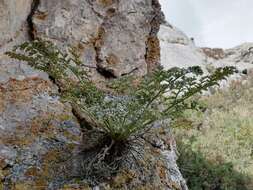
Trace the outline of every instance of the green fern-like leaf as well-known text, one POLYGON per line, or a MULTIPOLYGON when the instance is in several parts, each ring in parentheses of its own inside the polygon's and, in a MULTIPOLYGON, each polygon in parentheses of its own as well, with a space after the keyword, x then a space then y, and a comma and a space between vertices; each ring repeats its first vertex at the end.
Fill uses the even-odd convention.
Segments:
POLYGON ((193 109, 197 107, 196 103, 188 100, 196 94, 206 90, 211 86, 219 85, 219 81, 226 79, 228 76, 234 73, 235 69, 232 67, 219 68, 212 74, 208 76, 203 76, 203 71, 198 66, 185 69, 179 68, 174 68, 167 70, 159 69, 152 74, 139 79, 138 85, 133 86, 132 82, 137 79, 134 77, 124 77, 113 81, 108 84, 116 93, 109 94, 100 90, 90 81, 86 71, 82 67, 82 63, 74 49, 70 49, 67 54, 62 52, 55 45, 48 41, 37 40, 32 42, 27 42, 19 46, 14 47, 13 51, 5 53, 10 57, 27 63, 34 68, 46 72, 60 88, 60 95, 64 101, 68 101, 77 109, 76 113, 83 115, 86 122, 93 127, 98 127, 107 135, 116 141, 123 141, 146 131, 155 121, 176 117, 186 109, 193 109), (74 76, 78 81, 70 81, 70 76, 74 76))

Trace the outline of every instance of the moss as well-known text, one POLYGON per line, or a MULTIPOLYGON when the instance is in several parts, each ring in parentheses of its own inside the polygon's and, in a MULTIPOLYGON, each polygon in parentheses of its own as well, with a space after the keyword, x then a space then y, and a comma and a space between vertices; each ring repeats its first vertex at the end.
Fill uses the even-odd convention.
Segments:
POLYGON ((148 65, 148 71, 150 72, 155 70, 159 66, 160 56, 160 48, 159 39, 156 37, 152 37, 152 36, 147 39, 147 44, 146 61, 148 65))
POLYGON ((108 55, 108 57, 106 58, 106 62, 110 65, 116 65, 120 62, 119 58, 115 55, 113 54, 112 54, 108 55))
POLYGON ((48 183, 47 183, 46 179, 42 179, 40 178, 36 180, 33 186, 33 188, 36 187, 36 190, 44 190, 48 187, 48 183))
POLYGON ((44 12, 37 12, 34 16, 34 18, 41 20, 45 20, 47 18, 48 14, 44 12))
POLYGON ((13 190, 31 190, 32 188, 32 186, 30 184, 26 183, 17 183, 13 186, 13 190))
MULTIPOLYGON (((44 113, 39 117, 32 119, 29 123, 27 122, 26 126, 22 125, 16 127, 15 134, 8 136, 3 136, 1 140, 4 144, 13 145, 21 147, 26 147, 30 145, 35 142, 35 141, 38 137, 55 138, 55 131, 59 130, 59 131, 63 129, 52 124, 53 121, 62 122, 71 117, 68 113, 68 115, 64 114, 54 115, 48 113, 44 113)), ((80 137, 73 134, 72 134, 66 130, 62 132, 65 137, 70 140, 76 141, 80 141, 80 137)))
POLYGON ((98 51, 101 47, 102 45, 103 47, 104 40, 103 42, 105 34, 106 33, 104 28, 101 26, 100 26, 97 31, 97 33, 96 37, 92 40, 94 44, 94 46, 98 51))
POLYGON ((109 6, 113 4, 113 0, 97 0, 98 4, 99 4, 103 6, 109 6))
POLYGON ((79 142, 81 139, 81 137, 73 134, 68 131, 64 131, 63 134, 63 136, 67 138, 67 139, 72 141, 79 142))
POLYGON ((166 182, 167 178, 167 173, 165 172, 167 172, 165 168, 166 168, 165 164, 161 161, 158 161, 156 165, 157 172, 160 178, 163 182, 166 182))
POLYGON ((130 184, 135 178, 136 180, 137 175, 134 171, 130 170, 124 170, 116 176, 110 184, 111 188, 118 189, 122 189, 127 185, 125 184, 130 184))
MULTIPOLYGON (((5 177, 4 171, 2 169, 0 169, 0 182, 3 181, 4 177, 5 177)), ((1 183, 0 183, 1 184, 1 183)))
POLYGON ((29 177, 36 176, 38 175, 39 169, 35 167, 33 167, 29 168, 25 173, 25 176, 29 177))
POLYGON ((31 168, 26 171, 26 175, 30 175, 34 177, 35 178, 34 182, 37 187, 41 186, 46 187, 47 187, 49 183, 53 181, 60 176, 61 176, 67 180, 68 178, 67 168, 64 167, 65 163, 66 165, 66 161, 69 157, 69 155, 67 152, 71 151, 73 147, 70 145, 60 149, 55 149, 48 152, 43 156, 42 161, 42 165, 40 169, 36 168, 31 168))
POLYGON ((64 185, 64 187, 58 190, 91 190, 93 189, 87 186, 72 185, 64 185))

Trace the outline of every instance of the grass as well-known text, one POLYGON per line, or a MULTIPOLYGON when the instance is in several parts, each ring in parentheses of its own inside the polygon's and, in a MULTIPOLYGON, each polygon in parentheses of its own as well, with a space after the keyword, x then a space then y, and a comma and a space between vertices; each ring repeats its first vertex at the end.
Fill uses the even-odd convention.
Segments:
POLYGON ((228 162, 214 162, 206 159, 206 157, 199 151, 193 151, 190 145, 182 144, 179 143, 179 150, 181 154, 180 159, 179 157, 178 163, 183 174, 187 181, 188 186, 190 190, 251 190, 248 186, 250 179, 246 176, 239 172, 235 170, 233 164, 228 162))
MULTIPOLYGON (((197 180, 200 183, 216 183, 218 175, 221 182, 219 189, 226 189, 230 190, 235 189, 244 189, 253 190, 253 77, 249 77, 246 84, 242 82, 236 82, 232 83, 229 89, 215 92, 214 94, 210 96, 200 97, 200 101, 205 109, 201 112, 195 112, 193 111, 185 112, 184 117, 177 120, 174 124, 174 128, 179 144, 179 151, 181 151, 181 156, 179 160, 184 176, 188 178, 190 189, 201 189, 197 187, 196 183, 192 184, 191 181, 197 180), (185 166, 186 167, 198 172, 193 175, 188 171, 184 171, 185 166), (239 188, 235 185, 241 182, 245 184, 244 188, 239 188), (225 165, 230 172, 220 172, 225 165), (209 174, 205 178, 199 173, 207 172, 209 174), (232 182, 227 184, 224 179, 232 179, 232 182), (197 158, 195 154, 200 155, 201 158, 197 158), (192 151, 191 155, 186 151, 192 151), (216 177, 212 174, 213 171, 216 175, 216 177), (240 176, 240 180, 238 181, 238 176, 240 176), (198 159, 202 161, 197 162, 198 159), (232 175, 233 172, 237 174, 232 175)), ((209 186, 203 189, 216 189, 209 186)))

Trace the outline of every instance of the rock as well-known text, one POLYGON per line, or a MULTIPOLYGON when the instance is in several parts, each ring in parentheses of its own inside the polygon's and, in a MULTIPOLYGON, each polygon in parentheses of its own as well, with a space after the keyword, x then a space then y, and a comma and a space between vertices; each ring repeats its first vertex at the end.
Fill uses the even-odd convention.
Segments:
POLYGON ((247 63, 253 64, 253 43, 245 43, 243 44, 238 46, 227 50, 225 51, 228 61, 234 62, 238 64, 247 63))
POLYGON ((78 124, 72 114, 70 106, 64 104, 59 101, 59 98, 52 95, 53 93, 57 92, 57 88, 48 80, 45 73, 36 72, 27 66, 9 61, 6 59, 1 59, 0 66, 0 72, 3 77, 0 81, 0 172, 1 176, 0 183, 3 189, 18 189, 39 188, 44 189, 54 183, 57 179, 58 174, 54 173, 56 163, 69 158, 81 141, 81 131, 78 124))
POLYGON ((222 87, 226 87, 233 81, 238 80, 242 80, 246 79, 244 76, 245 71, 252 70, 253 68, 253 43, 245 43, 239 46, 230 49, 224 50, 220 48, 201 48, 196 46, 191 39, 187 37, 184 33, 167 23, 162 25, 158 34, 160 42, 161 50, 161 63, 166 70, 173 67, 182 67, 197 66, 201 66, 205 74, 213 72, 215 68, 229 66, 234 66, 239 71, 233 75, 229 77, 227 81, 223 81, 220 83, 222 87))
POLYGON ((175 27, 169 24, 170 23, 166 23, 160 26, 159 34, 159 38, 161 42, 161 43, 174 44, 189 45, 193 45, 193 42, 181 31, 175 27))
POLYGON ((223 49, 219 48, 200 48, 204 51, 203 52, 206 56, 217 60, 225 58, 225 53, 223 49))
MULTIPOLYGON (((159 65, 160 57, 159 41, 157 35, 163 17, 158 0, 117 0, 63 0, 59 1, 39 0, 0 0, 0 92, 0 189, 7 190, 12 189, 19 190, 38 189, 42 190, 71 189, 91 189, 82 174, 86 171, 83 167, 83 159, 88 156, 82 153, 92 142, 87 138, 89 133, 81 129, 77 120, 73 115, 71 106, 61 101, 57 94, 58 88, 49 79, 46 73, 41 72, 30 67, 25 63, 10 59, 2 54, 14 45, 39 37, 53 41, 63 49, 70 45, 78 50, 85 65, 97 66, 96 70, 90 68, 91 76, 95 82, 128 74, 144 75, 159 65)), ((169 132, 164 132, 160 129, 153 134, 161 132, 160 136, 151 137, 162 143, 162 149, 150 146, 146 141, 139 149, 143 151, 143 155, 149 162, 142 162, 142 167, 137 169, 124 167, 115 175, 103 183, 98 184, 93 189, 137 189, 141 188, 150 189, 186 189, 185 183, 176 164, 176 148, 170 149, 175 143, 169 132)))
POLYGON ((192 41, 182 32, 176 28, 168 24, 161 26, 158 35, 160 41, 161 53, 161 64, 165 67, 163 68, 168 69, 174 67, 186 67, 199 65, 203 65, 205 62, 206 57, 205 56, 200 49, 196 47, 192 41))
MULTIPOLYGON (((176 164, 177 155, 175 141, 171 135, 171 133, 167 127, 165 128, 160 126, 153 129, 150 134, 145 136, 145 141, 141 140, 138 141, 144 143, 144 146, 140 146, 137 144, 131 144, 135 146, 131 148, 131 153, 123 160, 125 161, 115 176, 110 176, 107 182, 96 185, 91 189, 106 189, 110 190, 135 189, 153 189, 176 190, 188 190, 186 183, 181 174, 176 164), (134 158, 131 156, 134 155, 134 158)), ((70 183, 63 186, 62 190, 67 189, 88 189, 88 187, 85 180, 80 180, 78 183, 74 181, 70 183)), ((80 161, 84 159, 80 159, 80 161)))
POLYGON ((1 0, 0 3, 0 24, 1 22, 0 29, 0 53, 6 50, 7 46, 10 47, 20 42, 28 39, 27 30, 27 21, 26 23, 27 18, 30 13, 31 9, 32 0, 1 0), (9 46, 7 45, 10 44, 9 46))
POLYGON ((246 75, 248 74, 248 70, 246 69, 245 69, 241 72, 246 75))
MULTIPOLYGON (((67 44, 78 48, 85 64, 89 65, 96 66, 98 72, 107 78, 119 77, 131 73, 135 73, 139 75, 143 75, 147 73, 147 62, 146 57, 148 57, 146 44, 150 37, 155 38, 162 20, 162 15, 159 4, 154 0, 149 0, 139 1, 135 0, 123 1, 101 1, 79 0, 71 1, 67 0, 57 1, 43 0, 39 5, 37 10, 33 16, 33 25, 36 37, 52 39, 57 43, 63 46, 67 44)), ((155 57, 153 62, 159 62, 159 57, 155 57)), ((159 49, 159 43, 157 43, 154 48, 159 49)))

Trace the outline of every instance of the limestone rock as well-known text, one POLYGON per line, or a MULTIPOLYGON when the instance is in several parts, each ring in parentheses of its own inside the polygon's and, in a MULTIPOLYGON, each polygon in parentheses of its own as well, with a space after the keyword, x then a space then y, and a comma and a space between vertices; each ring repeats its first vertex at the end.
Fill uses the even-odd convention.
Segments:
POLYGON ((231 81, 244 79, 245 73, 250 73, 247 71, 253 69, 253 43, 246 43, 231 49, 211 48, 202 48, 198 47, 194 44, 193 40, 189 39, 185 34, 173 26, 167 23, 161 26, 158 36, 160 41, 161 51, 161 64, 167 69, 174 67, 182 67, 197 66, 201 66, 205 73, 212 72, 215 68, 227 66, 233 66, 237 68, 238 72, 231 76, 228 81, 222 81, 221 84, 225 88, 231 81))
POLYGON ((202 48, 203 52, 206 56, 217 60, 222 59, 225 57, 225 53, 223 49, 219 48, 202 48))
MULTIPOLYGON (((135 73, 139 75, 143 75, 147 73, 146 50, 146 44, 150 36, 155 36, 158 31, 162 16, 159 5, 155 0, 132 0, 126 1, 122 0, 118 1, 113 0, 107 1, 73 0, 75 1, 63 0, 59 1, 43 0, 40 4, 33 17, 33 24, 36 37, 52 39, 57 43, 63 45, 67 44, 78 48, 85 64, 89 65, 96 66, 98 72, 106 77, 119 77, 131 73, 135 73)), ((158 43, 156 48, 159 49, 158 43)), ((159 62, 158 57, 156 61, 159 62)))
POLYGON ((225 52, 227 61, 235 62, 235 63, 239 65, 244 63, 246 64, 248 63, 252 65, 253 63, 253 43, 245 43, 231 49, 227 49, 225 52))
POLYGON ((28 38, 27 31, 27 18, 31 11, 31 8, 32 0, 1 0, 0 3, 0 52, 6 49, 5 44, 6 46, 9 42, 11 45, 18 43, 22 39, 24 40, 28 38))
POLYGON ((161 51, 161 64, 165 67, 163 68, 168 69, 174 67, 186 67, 198 65, 203 65, 205 60, 205 56, 200 49, 196 47, 192 41, 182 32, 176 28, 168 24, 160 26, 160 30, 158 36, 159 36, 161 51))
POLYGON ((34 71, 23 63, 17 63, 5 58, 1 58, 0 65, 0 155, 0 189, 29 189, 39 188, 44 189, 58 179, 55 173, 55 163, 68 158, 72 153, 81 140, 81 132, 78 124, 73 117, 70 107, 60 102, 58 97, 51 95, 58 90, 49 80, 46 74, 34 71))
MULTIPOLYGON (((49 79, 46 73, 35 70, 24 63, 10 59, 2 54, 14 45, 39 37, 53 41, 63 49, 69 45, 76 48, 80 54, 85 65, 89 65, 98 69, 90 69, 92 78, 96 81, 128 74, 144 75, 159 64, 160 58, 159 42, 157 36, 160 24, 163 19, 158 0, 61 0, 57 1, 47 0, 0 0, 0 19, 1 23, 0 30, 0 189, 7 190, 11 189, 18 190, 39 189, 37 190, 76 189, 90 189, 81 174, 85 171, 82 160, 85 156, 82 151, 89 143, 82 137, 87 135, 80 127, 72 112, 72 108, 67 103, 63 103, 56 94, 58 89, 49 79)), ((183 178, 176 164, 176 154, 175 143, 169 131, 164 132, 160 129, 152 134, 161 133, 160 136, 156 136, 154 141, 161 145, 159 149, 151 146, 146 142, 141 149, 145 150, 143 155, 151 161, 153 167, 146 163, 142 163, 141 171, 122 169, 116 176, 112 176, 107 182, 99 185, 93 189, 137 189, 141 188, 152 189, 187 189, 183 178)))

